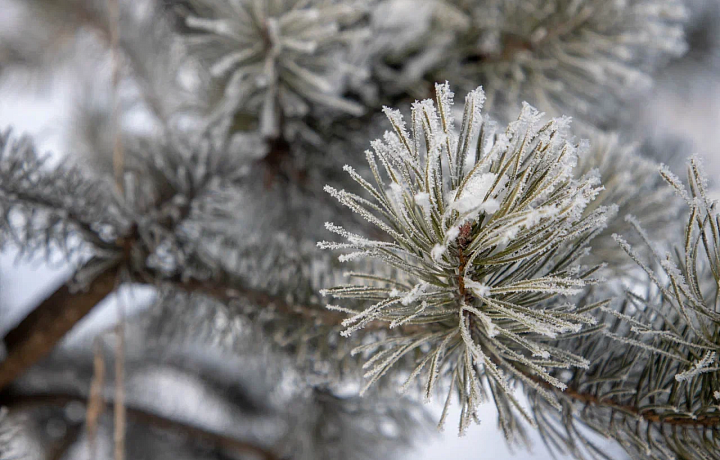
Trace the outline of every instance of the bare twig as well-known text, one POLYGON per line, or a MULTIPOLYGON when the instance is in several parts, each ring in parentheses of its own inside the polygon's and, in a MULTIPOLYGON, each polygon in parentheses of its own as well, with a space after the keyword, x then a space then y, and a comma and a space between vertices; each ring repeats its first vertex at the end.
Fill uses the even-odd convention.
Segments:
MULTIPOLYGON (((110 45, 112 56, 112 90, 113 94, 112 123, 114 131, 113 168, 117 188, 120 195, 124 194, 123 176, 124 172, 124 156, 119 118, 119 101, 118 88, 120 80, 120 73, 121 59, 119 45, 119 26, 120 16, 118 0, 108 0, 110 32, 110 45)), ((124 310, 122 296, 118 296, 117 302, 118 322, 116 329, 115 372, 114 428, 114 460, 125 460, 125 436, 126 422, 124 382, 124 352, 125 348, 124 317, 124 310)))
POLYGON ((124 460, 125 456, 125 441, 126 419, 125 396, 124 378, 125 350, 125 322, 124 305, 122 296, 118 296, 117 306, 118 322, 116 329, 115 370, 115 390, 114 413, 114 460, 124 460))
POLYGON ((102 392, 104 387, 105 375, 105 363, 103 351, 100 341, 96 338, 94 346, 95 346, 93 362, 93 376, 86 411, 86 418, 88 437, 88 444, 89 458, 96 458, 96 436, 98 423, 99 419, 103 412, 105 404, 102 392))

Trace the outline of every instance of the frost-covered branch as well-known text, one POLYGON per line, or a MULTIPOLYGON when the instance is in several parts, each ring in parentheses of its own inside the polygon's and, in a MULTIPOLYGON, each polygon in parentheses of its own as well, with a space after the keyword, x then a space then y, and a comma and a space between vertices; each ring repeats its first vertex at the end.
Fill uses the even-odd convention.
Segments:
MULTIPOLYGON (((625 291, 623 303, 613 308, 603 308, 601 320, 606 326, 603 339, 580 338, 563 345, 565 349, 580 353, 593 363, 589 369, 568 375, 567 386, 583 396, 585 407, 568 398, 563 404, 566 412, 575 414, 573 423, 567 424, 567 417, 548 416, 546 404, 539 398, 534 398, 533 406, 542 433, 552 445, 561 444, 577 457, 604 457, 587 443, 580 427, 582 425, 618 441, 631 455, 656 459, 673 459, 716 458, 715 440, 720 432, 720 410, 718 406, 720 367, 717 362, 719 317, 717 312, 718 254, 719 241, 717 204, 707 196, 707 184, 700 161, 694 158, 688 165, 689 191, 680 179, 663 166, 659 173, 682 200, 686 200, 689 212, 681 245, 671 254, 663 255, 653 248, 645 252, 656 259, 650 261, 622 237, 615 235, 617 242, 645 273, 644 290, 625 291)), ((643 228, 635 221, 635 230, 646 244, 651 245, 643 228)))
POLYGON ((616 2, 601 0, 554 0, 550 1, 500 0, 481 1, 457 0, 429 0, 421 1, 389 0, 376 22, 380 30, 388 25, 405 24, 414 34, 404 41, 400 31, 390 34, 376 34, 376 40, 388 41, 385 60, 390 64, 388 69, 380 66, 385 87, 406 91, 428 87, 424 81, 449 80, 468 91, 481 84, 487 95, 487 106, 498 117, 511 121, 520 103, 526 101, 554 115, 572 115, 595 126, 612 126, 613 111, 622 105, 623 100, 649 88, 656 70, 671 58, 681 55, 687 50, 682 29, 688 14, 683 1, 635 0, 616 2))
POLYGON ((43 252, 47 260, 53 259, 57 251, 68 260, 75 261, 89 253, 110 259, 115 256, 114 241, 126 228, 128 219, 124 209, 103 181, 91 179, 77 167, 60 165, 55 168, 46 164, 48 157, 39 156, 30 139, 26 137, 14 139, 10 130, 0 134, 0 223, 0 247, 10 245, 18 249, 22 255, 30 257, 37 252, 43 252))
POLYGON ((260 0, 244 0, 233 2, 218 0, 192 0, 178 9, 186 27, 185 41, 190 51, 206 64, 210 76, 222 86, 223 96, 215 111, 218 118, 231 118, 238 112, 256 115, 262 136, 273 139, 282 135, 281 119, 304 117, 316 104, 358 116, 364 111, 361 105, 343 97, 346 76, 357 71, 347 61, 348 46, 368 33, 357 24, 365 10, 361 2, 335 2, 327 0, 298 1, 286 0, 267 2, 260 0))
POLYGON ((331 224, 326 227, 346 239, 347 243, 321 242, 319 247, 354 251, 339 257, 343 260, 365 257, 378 259, 394 270, 388 274, 374 273, 351 275, 362 283, 337 286, 323 291, 332 297, 368 300, 373 305, 359 310, 331 307, 349 314, 343 335, 350 336, 374 321, 386 322, 390 330, 401 324, 415 324, 420 330, 410 335, 399 334, 355 349, 370 357, 365 367, 369 386, 389 371, 396 362, 415 349, 421 350, 407 385, 422 372, 426 374, 424 394, 429 399, 440 380, 453 382, 462 402, 461 433, 467 428, 486 392, 483 379, 495 396, 524 413, 512 394, 511 379, 527 380, 527 372, 562 390, 566 385, 550 375, 552 368, 588 367, 586 358, 548 346, 543 338, 557 339, 595 324, 595 319, 572 304, 550 303, 560 297, 571 296, 595 282, 591 277, 595 269, 578 266, 575 261, 584 254, 590 238, 606 224, 606 208, 584 215, 584 210, 603 188, 592 174, 575 181, 573 174, 579 148, 566 140, 567 120, 542 121, 542 116, 529 106, 504 132, 496 132, 493 124, 486 122, 481 112, 484 96, 480 88, 467 95, 461 127, 457 132, 452 119, 452 94, 447 84, 436 86, 437 105, 429 100, 414 104, 409 129, 399 111, 385 109, 393 129, 366 154, 375 184, 371 184, 349 167, 347 171, 372 199, 327 187, 329 193, 387 234, 391 241, 372 241, 331 224))

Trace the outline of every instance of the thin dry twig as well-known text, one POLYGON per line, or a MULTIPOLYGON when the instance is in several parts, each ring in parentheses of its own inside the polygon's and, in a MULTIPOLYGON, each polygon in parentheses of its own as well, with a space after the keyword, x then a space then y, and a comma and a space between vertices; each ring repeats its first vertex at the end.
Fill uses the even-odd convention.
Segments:
POLYGON ((115 354, 115 389, 114 412, 114 460, 125 460, 125 442, 126 420, 124 377, 124 363, 125 359, 124 352, 125 345, 124 322, 124 318, 120 312, 121 318, 116 328, 117 340, 115 354))
POLYGON ((96 338, 94 343, 93 374, 86 411, 86 419, 88 438, 88 446, 89 458, 96 458, 96 436, 99 419, 105 408, 105 402, 103 396, 103 390, 105 383, 105 361, 101 342, 96 338))
POLYGON ((125 442, 126 420, 125 395, 124 379, 125 349, 125 314, 122 296, 118 294, 117 299, 117 306, 118 322, 116 328, 115 369, 115 389, 114 412, 114 460, 124 460, 125 456, 125 442))
MULTIPOLYGON (((118 0, 108 0, 108 8, 110 16, 110 44, 112 56, 112 90, 113 94, 112 125, 115 133, 113 156, 113 167, 117 189, 121 196, 124 194, 123 182, 124 156, 119 118, 119 99, 118 90, 120 75, 119 24, 120 18, 118 0)), ((125 460, 125 437, 126 423, 124 377, 124 366, 125 356, 124 309, 121 295, 119 295, 117 303, 118 321, 116 329, 117 338, 115 353, 115 390, 114 413, 114 460, 125 460)))

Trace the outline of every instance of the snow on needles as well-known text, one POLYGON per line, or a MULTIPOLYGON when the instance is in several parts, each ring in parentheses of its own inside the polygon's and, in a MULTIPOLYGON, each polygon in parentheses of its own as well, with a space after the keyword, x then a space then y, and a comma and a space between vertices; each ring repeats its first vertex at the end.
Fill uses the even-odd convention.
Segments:
POLYGON ((545 120, 544 115, 525 103, 520 115, 501 133, 480 113, 486 96, 480 87, 465 97, 465 106, 459 130, 452 119, 453 94, 448 83, 436 85, 436 99, 416 102, 407 121, 399 111, 385 107, 392 128, 366 152, 371 178, 365 178, 349 167, 344 169, 367 193, 363 196, 326 186, 326 191, 380 230, 386 236, 374 241, 329 224, 328 229, 346 239, 348 243, 320 242, 320 248, 353 251, 339 256, 343 262, 362 257, 377 259, 387 267, 386 273, 354 274, 362 283, 331 287, 322 293, 337 298, 368 302, 364 310, 335 306, 331 308, 348 314, 342 335, 349 338, 369 324, 387 323, 393 334, 355 348, 367 358, 367 389, 400 360, 412 356, 417 361, 404 388, 424 373, 423 393, 430 399, 439 379, 473 383, 453 385, 462 403, 461 433, 469 426, 488 385, 501 397, 506 398, 533 423, 513 396, 509 378, 539 379, 560 389, 565 386, 550 374, 553 368, 584 367, 588 364, 581 356, 555 348, 537 337, 560 339, 593 324, 592 316, 552 307, 552 299, 574 295, 596 280, 591 278, 594 268, 578 266, 578 259, 587 253, 590 238, 605 226, 609 210, 605 207, 585 211, 602 189, 597 174, 574 178, 577 155, 587 146, 568 141, 568 118, 545 120))

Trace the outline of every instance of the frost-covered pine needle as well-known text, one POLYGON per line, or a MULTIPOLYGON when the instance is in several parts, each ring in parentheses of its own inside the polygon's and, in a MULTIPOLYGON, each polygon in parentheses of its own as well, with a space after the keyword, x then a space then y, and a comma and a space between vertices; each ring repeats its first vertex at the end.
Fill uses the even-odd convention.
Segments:
MULTIPOLYGON (((658 176, 668 182, 667 191, 675 190, 689 208, 685 222, 684 238, 677 238, 677 247, 669 254, 658 249, 638 218, 628 219, 641 245, 650 246, 646 252, 615 234, 614 239, 646 276, 633 278, 634 284, 628 287, 622 303, 601 307, 604 338, 579 336, 558 345, 565 350, 583 355, 591 363, 587 370, 569 374, 562 380, 578 391, 579 398, 563 398, 563 413, 575 412, 575 417, 553 416, 543 398, 530 396, 532 408, 544 437, 552 444, 568 446, 577 458, 591 458, 594 451, 578 428, 583 425, 616 440, 632 458, 674 459, 691 460, 702 458, 717 458, 717 442, 720 426, 720 410, 715 389, 720 387, 720 367, 718 363, 720 324, 718 309, 720 270, 720 219, 716 203, 707 196, 707 181, 700 161, 694 157, 688 164, 688 184, 664 167, 660 167, 658 176), (587 411, 588 400, 599 401, 587 411)), ((673 234, 663 234, 664 239, 672 241, 673 234)))
POLYGON ((389 85, 405 82, 405 91, 412 92, 423 78, 448 79, 468 91, 479 83, 485 88, 488 108, 497 116, 512 118, 519 103, 525 100, 553 115, 568 114, 594 125, 607 124, 624 100, 651 86, 655 70, 672 58, 682 55, 687 50, 682 27, 688 16, 683 0, 550 0, 538 1, 516 0, 426 0, 419 3, 394 0, 396 22, 400 22, 413 3, 418 3, 412 10, 417 19, 407 27, 416 34, 405 40, 398 32, 391 38, 388 47, 395 48, 392 63, 401 70, 390 74, 389 85))
POLYGON ((272 0, 191 0, 195 13, 187 16, 184 22, 192 32, 185 38, 189 48, 207 63, 210 75, 223 86, 224 95, 218 115, 231 116, 241 110, 257 114, 262 134, 268 137, 279 136, 281 118, 303 116, 316 104, 356 115, 363 113, 362 106, 341 96, 345 77, 351 73, 362 73, 362 69, 355 69, 346 62, 347 44, 355 42, 367 34, 362 28, 348 25, 357 23, 364 9, 360 1, 340 3, 329 0, 272 0))
POLYGON ((577 259, 586 252, 588 239, 606 224, 607 208, 585 211, 602 189, 595 174, 574 178, 579 146, 567 141, 567 118, 543 121, 543 115, 528 105, 503 133, 491 134, 481 111, 485 96, 480 87, 467 95, 459 131, 452 117, 453 94, 447 83, 436 85, 437 100, 416 101, 408 121, 396 110, 384 108, 393 129, 366 152, 372 179, 363 178, 349 167, 345 169, 366 193, 362 196, 327 186, 328 193, 386 234, 387 239, 373 241, 328 223, 326 228, 346 238, 346 243, 320 242, 321 248, 352 251, 352 257, 368 257, 384 262, 394 283, 381 282, 377 272, 364 277, 365 283, 336 286, 322 292, 338 299, 366 300, 369 306, 352 314, 342 323, 348 337, 371 323, 383 322, 400 335, 356 349, 370 356, 368 376, 370 386, 412 351, 418 360, 412 378, 424 375, 425 396, 431 397, 440 379, 459 379, 454 386, 461 400, 461 433, 474 417, 487 383, 501 400, 526 414, 512 395, 511 378, 515 376, 542 381, 547 386, 563 389, 565 385, 550 375, 551 369, 588 366, 583 358, 547 345, 547 339, 559 339, 596 322, 592 317, 555 306, 561 298, 574 295, 593 282, 592 271, 577 265, 577 259))

